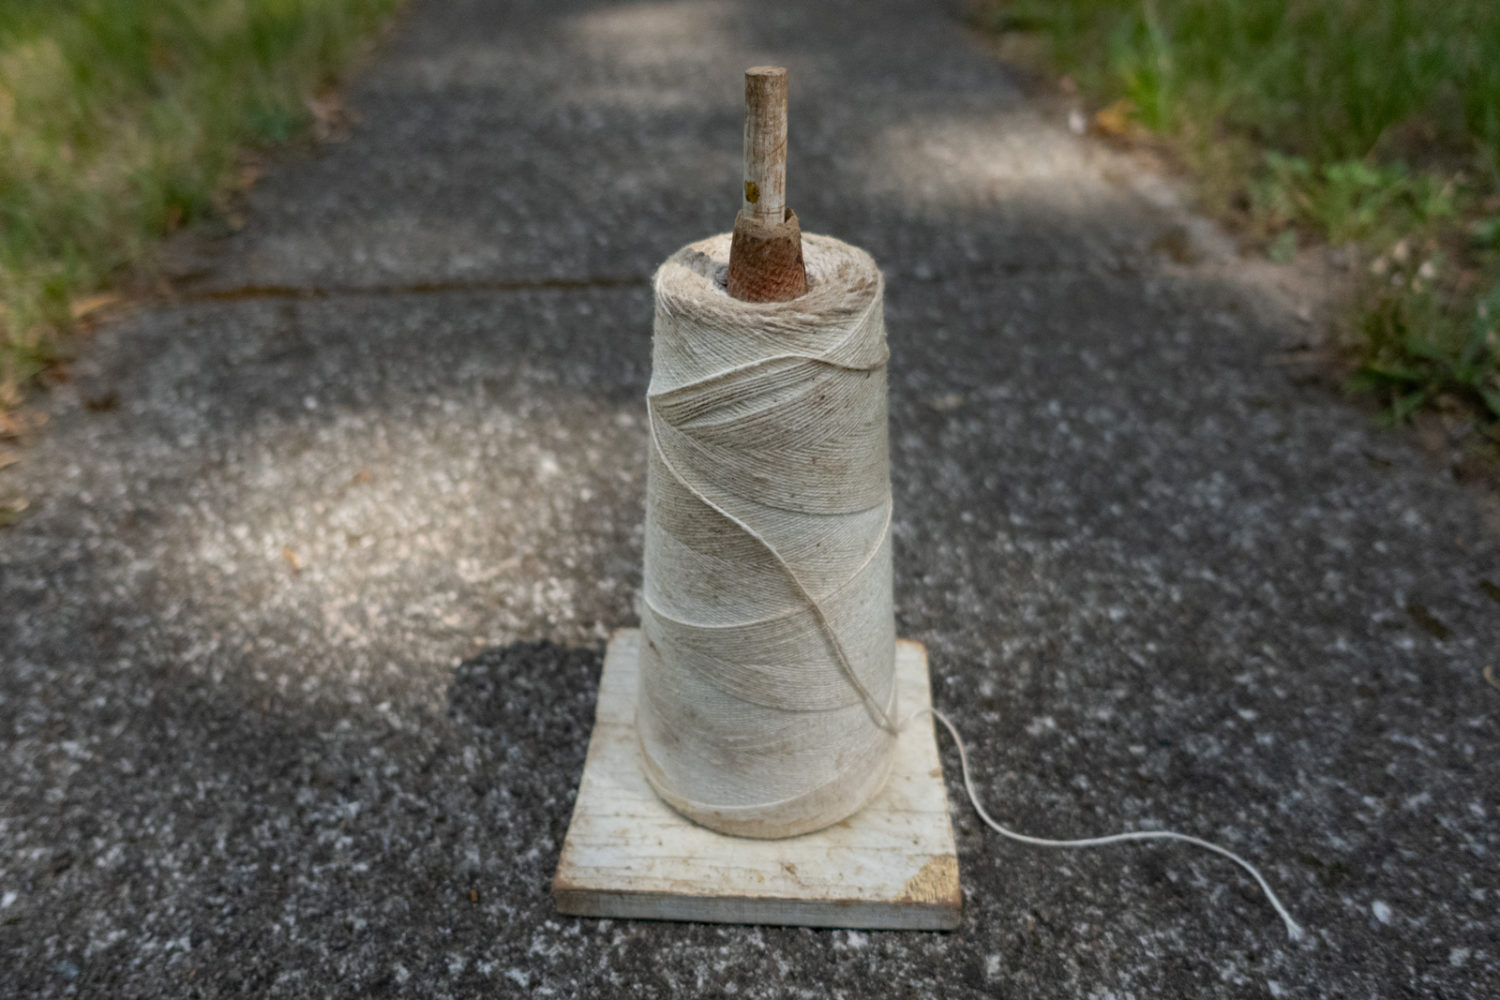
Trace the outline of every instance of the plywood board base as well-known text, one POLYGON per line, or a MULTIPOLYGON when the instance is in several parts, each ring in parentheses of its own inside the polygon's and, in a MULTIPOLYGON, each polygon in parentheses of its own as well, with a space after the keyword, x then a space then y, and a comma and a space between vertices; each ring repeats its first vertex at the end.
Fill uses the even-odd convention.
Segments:
MULTIPOLYGON (((960 922, 961 902, 958 865, 944 782, 930 715, 914 719, 899 738, 894 769, 884 790, 858 814, 822 831, 782 840, 759 840, 722 835, 685 819, 658 799, 641 773, 634 723, 640 632, 632 629, 616 632, 609 645, 600 684, 596 717, 576 804, 552 887, 560 912, 583 916, 884 929, 952 929, 960 922)), ((900 717, 931 704, 927 658, 922 644, 902 640, 897 646, 896 669, 900 717)))

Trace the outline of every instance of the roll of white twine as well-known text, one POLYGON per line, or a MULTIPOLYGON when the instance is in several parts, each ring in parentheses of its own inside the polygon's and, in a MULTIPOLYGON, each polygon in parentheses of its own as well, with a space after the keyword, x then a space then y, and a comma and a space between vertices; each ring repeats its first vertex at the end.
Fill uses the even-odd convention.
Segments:
POLYGON ((852 814, 880 789, 889 771, 894 743, 894 648, 882 277, 869 255, 837 240, 808 234, 803 243, 810 291, 790 303, 736 301, 724 291, 731 238, 725 234, 688 246, 671 257, 656 273, 652 380, 648 393, 651 445, 647 495, 640 695, 637 716, 645 773, 658 794, 687 817, 724 833, 779 838, 819 829, 852 814))
POLYGON ((976 793, 963 741, 946 715, 927 708, 896 722, 883 280, 868 254, 832 238, 804 234, 808 294, 786 303, 736 301, 724 290, 731 238, 727 233, 687 246, 656 272, 652 378, 647 395, 651 442, 647 492, 641 663, 637 724, 645 775, 658 794, 681 814, 722 833, 782 838, 820 829, 852 814, 879 791, 890 769, 896 737, 914 717, 931 712, 958 745, 965 791, 984 824, 1007 838, 1038 847, 1081 848, 1150 840, 1189 843, 1231 860, 1253 876, 1295 941, 1304 934, 1255 865, 1216 843, 1175 831, 1151 830, 1067 840, 1034 837, 1011 830, 989 816, 976 793))

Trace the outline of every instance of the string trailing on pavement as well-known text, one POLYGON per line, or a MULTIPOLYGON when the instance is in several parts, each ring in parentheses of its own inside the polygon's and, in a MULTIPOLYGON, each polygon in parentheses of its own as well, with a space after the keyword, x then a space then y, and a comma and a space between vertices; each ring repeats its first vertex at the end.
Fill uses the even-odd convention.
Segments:
POLYGON ((1096 837, 1072 839, 1053 839, 1036 837, 1011 830, 994 819, 984 807, 976 791, 972 777, 965 744, 954 725, 945 714, 935 709, 924 709, 912 715, 929 714, 944 726, 958 750, 964 787, 972 807, 986 825, 1006 838, 1028 845, 1046 848, 1087 848, 1107 846, 1120 843, 1159 840, 1177 841, 1195 846, 1225 857, 1245 870, 1255 881, 1285 926, 1290 940, 1295 942, 1303 939, 1305 931, 1293 918, 1258 868, 1242 856, 1208 840, 1170 830, 1151 830, 1131 831, 1096 837))

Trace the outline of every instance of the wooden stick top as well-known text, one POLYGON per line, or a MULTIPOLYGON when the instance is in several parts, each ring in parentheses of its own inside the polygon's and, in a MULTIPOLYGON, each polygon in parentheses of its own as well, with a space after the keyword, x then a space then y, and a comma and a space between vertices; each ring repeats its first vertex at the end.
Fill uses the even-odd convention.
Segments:
POLYGON ((745 70, 744 163, 742 212, 773 225, 784 222, 788 121, 787 117, 788 75, 785 67, 759 66, 745 70))
POLYGON ((755 302, 789 301, 804 295, 808 289, 797 216, 787 207, 785 195, 788 121, 787 111, 788 75, 784 67, 758 66, 745 71, 743 203, 735 222, 729 266, 728 291, 733 298, 755 302))

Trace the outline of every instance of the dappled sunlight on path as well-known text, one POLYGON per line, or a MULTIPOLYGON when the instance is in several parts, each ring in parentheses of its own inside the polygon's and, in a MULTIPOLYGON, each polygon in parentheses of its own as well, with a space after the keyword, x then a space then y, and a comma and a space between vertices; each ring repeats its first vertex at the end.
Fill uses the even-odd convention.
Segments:
POLYGON ((347 98, 359 119, 348 140, 281 163, 252 195, 246 229, 201 251, 177 276, 179 294, 105 328, 51 399, 49 428, 9 475, 32 506, 0 540, 0 901, 0 968, 19 970, 20 993, 57 994, 72 980, 98 994, 322 996, 337 982, 369 996, 413 982, 459 994, 518 987, 564 996, 706 994, 732 981, 748 996, 861 994, 875 980, 892 995, 1170 994, 1379 992, 1392 983, 1460 995, 1500 981, 1491 923, 1496 692, 1481 679, 1500 640, 1497 550, 1474 502, 1405 439, 1266 362, 1305 337, 1302 321, 1157 179, 1067 131, 950 18, 927 3, 438 2, 417 3, 400 36, 347 98), (874 935, 559 920, 544 892, 577 777, 603 636, 637 620, 652 269, 680 244, 729 227, 737 204, 741 68, 775 59, 793 71, 789 200, 807 228, 870 250, 887 274, 898 623, 932 652, 935 700, 968 735, 985 800, 1016 826, 1062 838, 1145 824, 1218 837, 1258 861, 1315 940, 1295 952, 1254 893, 1223 890, 1212 861, 1138 853, 1043 858, 988 838, 966 811, 956 812, 967 913, 959 935, 874 935))

